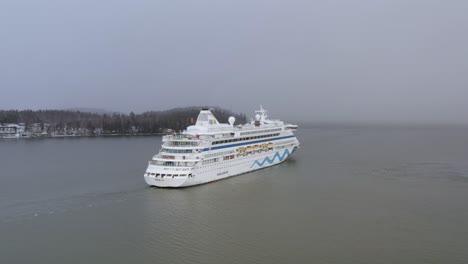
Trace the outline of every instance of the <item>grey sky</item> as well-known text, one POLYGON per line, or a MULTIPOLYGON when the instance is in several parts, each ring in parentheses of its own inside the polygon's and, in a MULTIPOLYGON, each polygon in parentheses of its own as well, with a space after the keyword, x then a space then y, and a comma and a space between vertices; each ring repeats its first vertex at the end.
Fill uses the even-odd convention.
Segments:
POLYGON ((261 104, 277 117, 315 121, 364 121, 451 122, 468 123, 468 1, 401 0, 317 1, 256 1, 252 0, 218 1, 141 0, 129 1, 105 0, 43 1, 2 0, 0 6, 0 109, 91 107, 120 111, 134 111, 157 110, 189 105, 216 105, 248 113, 261 104))

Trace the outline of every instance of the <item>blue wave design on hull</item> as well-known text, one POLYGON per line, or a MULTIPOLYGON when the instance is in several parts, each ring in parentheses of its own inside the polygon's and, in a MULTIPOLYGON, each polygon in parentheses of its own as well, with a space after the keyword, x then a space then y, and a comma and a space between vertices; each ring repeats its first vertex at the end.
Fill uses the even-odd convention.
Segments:
POLYGON ((279 152, 276 152, 273 158, 265 157, 263 161, 261 162, 260 162, 257 160, 254 161, 250 168, 252 168, 256 163, 259 167, 263 167, 267 161, 270 165, 274 163, 275 159, 278 158, 279 160, 279 162, 281 162, 286 158, 292 154, 298 148, 296 147, 295 146, 290 154, 289 149, 286 149, 282 155, 281 156, 279 152))

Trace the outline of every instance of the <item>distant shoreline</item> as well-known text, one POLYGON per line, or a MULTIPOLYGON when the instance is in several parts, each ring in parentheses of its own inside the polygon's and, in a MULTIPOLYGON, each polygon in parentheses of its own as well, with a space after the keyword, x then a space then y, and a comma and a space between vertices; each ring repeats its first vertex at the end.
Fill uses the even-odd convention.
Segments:
POLYGON ((116 134, 94 135, 58 135, 54 136, 50 135, 38 136, 18 137, 0 138, 0 140, 13 140, 32 139, 41 139, 62 138, 91 138, 112 137, 130 137, 151 136, 160 136, 169 135, 166 133, 141 133, 139 134, 116 134))
MULTIPOLYGON (((0 138, 24 138, 47 137, 108 136, 160 135, 185 130, 189 125, 194 125, 199 112, 203 107, 191 106, 193 107, 178 108, 162 111, 151 111, 138 114, 131 112, 127 114, 115 113, 101 114, 88 112, 57 110, 0 110, 0 138)), ((238 124, 246 123, 247 119, 245 115, 241 114, 236 114, 231 111, 220 108, 213 108, 213 112, 217 117, 220 122, 226 122, 230 117, 234 117, 238 124)))

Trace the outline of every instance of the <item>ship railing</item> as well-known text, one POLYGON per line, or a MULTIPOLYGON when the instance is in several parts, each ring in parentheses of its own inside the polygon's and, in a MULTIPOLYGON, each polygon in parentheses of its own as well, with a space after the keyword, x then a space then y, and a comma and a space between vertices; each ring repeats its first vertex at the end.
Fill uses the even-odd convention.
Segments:
POLYGON ((190 141, 197 141, 201 140, 207 136, 205 136, 201 135, 193 137, 188 136, 183 134, 175 134, 171 135, 167 135, 163 136, 163 141, 175 140, 190 141))
POLYGON ((171 135, 167 135, 163 136, 163 141, 176 140, 191 140, 191 139, 181 134, 175 134, 171 135))
POLYGON ((166 167, 193 167, 195 164, 195 162, 174 161, 172 161, 174 162, 154 160, 150 160, 149 163, 149 165, 163 166, 166 167))
POLYGON ((155 159, 163 159, 168 161, 181 162, 189 161, 193 160, 197 160, 201 159, 201 153, 197 153, 186 155, 172 155, 164 153, 160 154, 157 154, 152 157, 155 159))
POLYGON ((211 142, 211 141, 206 140, 188 141, 175 141, 171 140, 163 143, 163 147, 182 147, 180 148, 189 147, 199 147, 204 148, 210 146, 211 142))
POLYGON ((171 135, 167 135, 163 136, 162 140, 165 141, 186 141, 197 142, 207 140, 211 138, 211 136, 204 135, 188 136, 184 134, 173 134, 171 135))
POLYGON ((164 142, 164 146, 179 147, 196 147, 200 145, 200 142, 198 141, 179 141, 169 140, 171 141, 166 141, 164 142))

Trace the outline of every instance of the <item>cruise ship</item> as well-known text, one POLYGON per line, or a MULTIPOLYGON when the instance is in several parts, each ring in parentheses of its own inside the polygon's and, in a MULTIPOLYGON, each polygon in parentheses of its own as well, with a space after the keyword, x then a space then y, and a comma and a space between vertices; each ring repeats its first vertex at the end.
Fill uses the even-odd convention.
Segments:
POLYGON ((297 125, 287 124, 279 120, 268 119, 267 112, 261 106, 259 110, 255 111, 255 117, 251 122, 244 125, 234 126, 235 118, 231 116, 228 120, 229 124, 220 123, 209 109, 201 109, 195 124, 178 134, 163 136, 161 149, 149 162, 144 178, 147 184, 151 186, 176 188, 204 184, 282 163, 292 155, 299 146, 299 142, 293 132, 297 129, 297 125))

